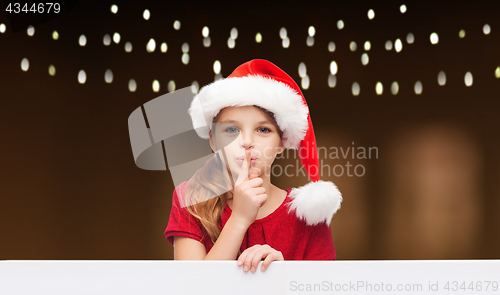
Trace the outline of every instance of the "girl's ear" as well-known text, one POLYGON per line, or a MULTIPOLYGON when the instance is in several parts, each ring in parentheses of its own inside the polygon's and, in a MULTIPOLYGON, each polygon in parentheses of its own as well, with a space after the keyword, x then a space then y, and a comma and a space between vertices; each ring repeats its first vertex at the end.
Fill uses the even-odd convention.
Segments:
POLYGON ((211 131, 209 131, 210 143, 211 148, 214 153, 215 151, 213 141, 211 131))
POLYGON ((285 149, 283 142, 283 138, 280 142, 280 146, 278 148, 278 154, 281 154, 285 149))

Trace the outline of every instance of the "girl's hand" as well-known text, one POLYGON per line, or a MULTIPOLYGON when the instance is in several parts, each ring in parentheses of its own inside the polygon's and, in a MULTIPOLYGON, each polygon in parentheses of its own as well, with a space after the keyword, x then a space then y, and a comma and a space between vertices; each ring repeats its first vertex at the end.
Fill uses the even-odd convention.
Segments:
POLYGON ((235 184, 233 199, 233 204, 232 215, 238 220, 248 227, 255 221, 260 207, 266 202, 267 196, 265 188, 262 186, 263 182, 262 178, 258 177, 257 178, 258 172, 254 171, 249 175, 248 175, 250 168, 250 151, 247 150, 246 152, 241 171, 235 184))
POLYGON ((265 259, 261 266, 261 271, 266 270, 272 261, 284 261, 282 253, 272 248, 268 244, 262 245, 258 245, 258 244, 246 249, 238 259, 238 266, 243 265, 243 269, 246 273, 250 269, 254 273, 256 272, 258 264, 264 257, 265 259))

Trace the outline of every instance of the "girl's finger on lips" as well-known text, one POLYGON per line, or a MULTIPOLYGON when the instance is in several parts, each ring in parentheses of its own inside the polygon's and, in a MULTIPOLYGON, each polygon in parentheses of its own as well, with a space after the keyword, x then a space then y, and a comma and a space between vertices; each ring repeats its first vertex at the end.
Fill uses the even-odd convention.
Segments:
POLYGON ((249 165, 250 159, 250 152, 247 150, 245 150, 245 157, 244 157, 241 170, 239 174, 236 182, 235 185, 238 185, 248 178, 249 174, 248 173, 250 169, 250 163, 249 165))

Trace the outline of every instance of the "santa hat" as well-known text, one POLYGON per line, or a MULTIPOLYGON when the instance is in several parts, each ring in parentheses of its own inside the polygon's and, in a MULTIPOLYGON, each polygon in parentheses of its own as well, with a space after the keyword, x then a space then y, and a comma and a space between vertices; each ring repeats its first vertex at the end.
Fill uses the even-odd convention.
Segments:
POLYGON ((314 225, 325 222, 329 225, 333 216, 340 207, 342 195, 332 182, 319 180, 319 162, 316 141, 307 103, 299 87, 291 77, 278 67, 269 61, 260 59, 254 59, 243 64, 236 68, 227 78, 215 81, 203 87, 193 99, 189 112, 196 132, 201 138, 209 139, 209 133, 214 118, 223 108, 231 106, 243 106, 256 105, 272 112, 279 127, 283 133, 283 143, 285 148, 299 149, 298 153, 302 164, 312 181, 301 187, 292 189, 289 196, 293 199, 290 205, 290 212, 295 211, 296 216, 304 221, 309 225, 314 225))

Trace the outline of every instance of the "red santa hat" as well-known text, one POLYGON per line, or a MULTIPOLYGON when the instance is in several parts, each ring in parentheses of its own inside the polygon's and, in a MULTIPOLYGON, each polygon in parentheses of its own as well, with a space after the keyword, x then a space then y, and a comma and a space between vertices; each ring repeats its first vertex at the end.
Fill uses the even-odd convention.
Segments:
POLYGON ((231 106, 243 106, 256 105, 274 113, 275 120, 283 133, 283 143, 286 148, 297 149, 302 165, 309 176, 311 182, 299 188, 293 188, 290 194, 292 201, 289 210, 294 211, 297 217, 303 220, 309 225, 314 225, 325 222, 329 225, 333 216, 340 207, 342 197, 337 187, 332 182, 320 180, 319 173, 320 169, 316 141, 307 103, 299 87, 291 77, 278 67, 269 61, 260 59, 254 59, 239 66, 225 79, 218 80, 201 88, 199 92, 193 99, 189 112, 196 132, 201 138, 209 139, 209 133, 214 118, 223 108, 231 106))

